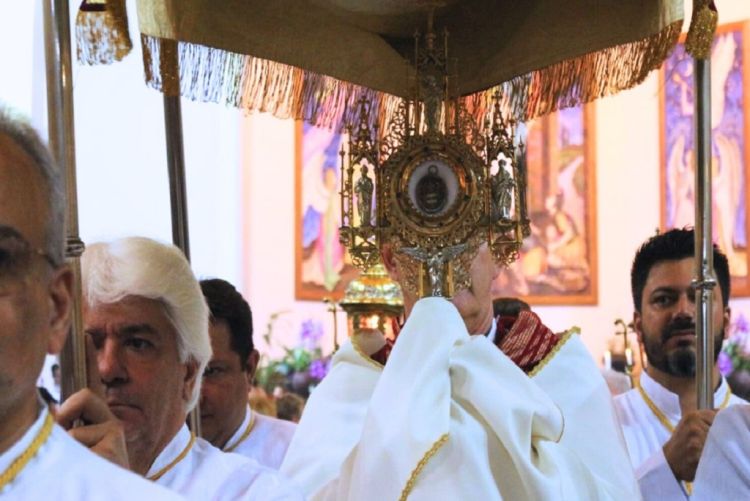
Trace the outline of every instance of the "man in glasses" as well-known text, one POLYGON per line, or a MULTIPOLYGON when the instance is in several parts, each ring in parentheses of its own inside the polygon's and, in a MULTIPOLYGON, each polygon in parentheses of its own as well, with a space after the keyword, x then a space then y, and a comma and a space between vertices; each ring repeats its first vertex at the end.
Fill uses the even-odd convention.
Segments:
MULTIPOLYGON (((0 496, 12 499, 177 499, 173 493, 148 482, 86 450, 56 424, 50 411, 43 406, 35 387, 46 353, 57 353, 61 350, 70 326, 72 275, 63 258, 64 211, 65 203, 61 177, 48 152, 33 129, 12 116, 0 106, 0 496)), ((123 438, 115 423, 102 427, 91 427, 87 437, 78 436, 94 448, 98 446, 117 449, 123 438)), ((90 409, 84 406, 77 409, 78 416, 93 422, 110 418, 92 413, 106 411, 106 407, 90 409)))

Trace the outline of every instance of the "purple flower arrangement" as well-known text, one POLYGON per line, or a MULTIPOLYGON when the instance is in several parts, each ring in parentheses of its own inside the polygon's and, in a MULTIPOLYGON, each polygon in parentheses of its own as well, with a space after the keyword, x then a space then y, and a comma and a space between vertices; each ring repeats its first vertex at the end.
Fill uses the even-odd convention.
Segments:
POLYGON ((271 395, 279 386, 285 391, 290 391, 306 398, 309 394, 324 378, 330 370, 331 362, 331 355, 323 355, 320 342, 324 334, 322 322, 313 319, 309 319, 302 322, 300 330, 298 346, 292 348, 284 347, 285 354, 282 358, 266 360, 258 369, 256 376, 257 382, 271 395))
POLYGON ((741 371, 750 372, 750 324, 743 314, 740 314, 732 329, 732 333, 719 354, 717 361, 718 368, 722 375, 727 376, 733 373, 741 371))

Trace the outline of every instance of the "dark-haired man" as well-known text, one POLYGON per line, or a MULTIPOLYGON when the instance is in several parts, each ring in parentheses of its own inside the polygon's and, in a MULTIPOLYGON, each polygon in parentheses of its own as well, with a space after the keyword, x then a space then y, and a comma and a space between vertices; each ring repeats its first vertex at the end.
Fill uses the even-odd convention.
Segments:
POLYGON ((252 458, 269 467, 276 469, 280 466, 295 430, 294 424, 253 412, 248 403, 248 394, 258 361, 258 353, 254 348, 252 336, 252 317, 250 307, 233 285, 221 279, 201 280, 201 287, 211 313, 210 332, 213 355, 204 374, 200 407, 203 436, 215 446, 227 452, 234 452, 252 458))
MULTIPOLYGON (((644 498, 666 500, 690 498, 691 485, 707 434, 717 410, 697 410, 695 379, 696 354, 694 290, 692 286, 694 254, 694 232, 690 229, 674 229, 653 237, 644 243, 636 253, 631 272, 631 285, 635 311, 633 325, 644 346, 649 365, 635 388, 615 398, 615 404, 630 456, 644 498)), ((714 246, 714 262, 719 284, 715 296, 712 330, 715 354, 719 353, 729 322, 730 275, 726 256, 714 246)), ((713 375, 716 389, 714 399, 717 409, 743 401, 733 395, 714 364, 713 375)))

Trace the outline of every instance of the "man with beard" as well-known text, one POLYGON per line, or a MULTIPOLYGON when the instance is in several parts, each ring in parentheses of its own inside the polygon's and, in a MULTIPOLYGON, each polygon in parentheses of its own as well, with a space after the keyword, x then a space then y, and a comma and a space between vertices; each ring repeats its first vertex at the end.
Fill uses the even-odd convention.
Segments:
MULTIPOLYGON (((615 406, 626 441, 628 450, 644 499, 689 499, 698 462, 709 430, 717 410, 697 410, 696 376, 695 298, 692 286, 694 254, 694 231, 690 229, 674 229, 653 237, 643 244, 637 252, 631 269, 631 285, 635 311, 633 324, 646 352, 649 364, 635 388, 615 398, 615 406)), ((719 286, 716 292, 713 314, 714 349, 717 357, 729 323, 730 275, 726 256, 714 245, 714 263, 719 286)), ((713 378, 716 388, 714 401, 718 409, 743 401, 732 394, 714 363, 713 378)))

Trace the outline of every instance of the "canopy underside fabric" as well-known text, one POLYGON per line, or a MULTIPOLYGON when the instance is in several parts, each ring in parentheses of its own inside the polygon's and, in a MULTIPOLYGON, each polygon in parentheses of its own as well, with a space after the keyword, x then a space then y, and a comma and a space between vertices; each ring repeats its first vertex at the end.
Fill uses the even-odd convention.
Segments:
MULTIPOLYGON (((387 118, 410 92, 414 82, 413 53, 415 31, 426 29, 425 1, 413 0, 138 0, 138 14, 147 84, 171 95, 179 94, 195 100, 223 103, 249 110, 270 112, 280 117, 302 119, 324 126, 335 126, 353 117, 359 97, 366 96, 379 108, 381 121, 387 118)), ((501 91, 506 109, 521 121, 635 86, 663 61, 677 41, 682 26, 683 0, 463 0, 448 0, 435 13, 435 31, 449 33, 449 55, 457 70, 450 87, 454 95, 461 96, 478 119, 482 117, 495 90, 501 91)))

